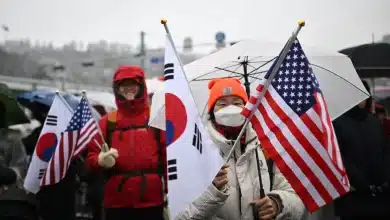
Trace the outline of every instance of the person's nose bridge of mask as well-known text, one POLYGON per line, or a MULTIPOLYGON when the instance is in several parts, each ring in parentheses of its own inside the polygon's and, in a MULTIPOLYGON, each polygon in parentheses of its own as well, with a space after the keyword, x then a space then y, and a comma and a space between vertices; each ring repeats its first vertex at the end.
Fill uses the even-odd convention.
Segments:
POLYGON ((234 105, 228 105, 228 106, 221 108, 217 111, 215 112, 215 116, 216 122, 222 125, 236 127, 236 126, 240 126, 245 122, 245 118, 242 114, 241 115, 242 107, 234 105))

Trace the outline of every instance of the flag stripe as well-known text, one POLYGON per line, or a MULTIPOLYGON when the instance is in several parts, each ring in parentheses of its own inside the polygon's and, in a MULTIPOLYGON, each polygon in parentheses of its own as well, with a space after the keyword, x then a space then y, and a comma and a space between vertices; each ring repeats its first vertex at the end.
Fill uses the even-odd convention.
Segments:
POLYGON ((308 209, 316 209, 325 203, 322 199, 318 192, 313 185, 309 182, 307 178, 298 165, 290 156, 283 148, 282 150, 281 144, 272 132, 268 128, 263 118, 257 110, 255 114, 251 121, 253 127, 256 131, 258 133, 258 137, 262 144, 262 145, 269 155, 275 162, 280 170, 285 170, 284 175, 291 185, 295 187, 294 189, 298 195, 302 198, 306 198, 308 209))
POLYGON ((93 122, 95 122, 95 121, 94 119, 90 119, 80 131, 81 131, 81 134, 85 133, 86 131, 90 129, 90 127, 94 126, 95 125, 97 124, 93 122))
MULTIPOLYGON (((307 178, 313 185, 325 201, 332 200, 331 195, 325 189, 324 185, 330 184, 327 180, 325 176, 312 158, 308 156, 310 149, 305 148, 305 145, 299 142, 292 134, 292 133, 300 131, 296 128, 291 128, 291 122, 287 121, 283 123, 278 116, 274 111, 268 104, 269 97, 267 97, 267 101, 263 101, 263 105, 259 106, 260 114, 264 117, 266 126, 270 127, 271 132, 273 132, 276 137, 282 145, 285 152, 289 154, 290 156, 298 165, 307 178)), ((276 110, 280 112, 280 109, 276 110)))
POLYGON ((334 163, 334 159, 336 155, 335 156, 335 151, 333 143, 331 139, 330 130, 328 123, 327 117, 325 112, 321 111, 322 103, 323 102, 319 100, 317 94, 316 97, 316 101, 319 102, 320 106, 315 109, 323 122, 325 122, 326 123, 322 123, 323 128, 326 132, 324 134, 324 145, 328 150, 329 155, 332 159, 333 164, 334 163))
MULTIPOLYGON (((304 124, 308 125, 306 126, 313 129, 312 132, 315 137, 316 137, 317 141, 320 141, 322 138, 322 123, 318 117, 318 114, 313 110, 309 109, 311 110, 308 110, 307 114, 301 116, 301 118, 304 124)), ((248 108, 247 110, 245 107, 244 111, 247 112, 244 114, 249 116, 250 112, 248 109, 255 108, 254 107, 255 102, 256 104, 257 99, 252 99, 249 103, 245 104, 249 107, 248 108)))
POLYGON ((49 169, 50 167, 49 178, 47 180, 47 184, 50 184, 51 182, 55 182, 55 161, 53 161, 53 163, 52 161, 50 165, 49 169))
MULTIPOLYGON (((63 142, 61 141, 59 148, 61 149, 55 152, 59 152, 59 158, 58 162, 61 163, 63 161, 67 161, 68 155, 68 154, 64 148, 63 146, 63 142)), ((61 175, 61 177, 65 176, 65 167, 60 164, 59 169, 60 170, 59 175, 61 175)), ((62 137, 61 139, 63 139, 62 137)))
MULTIPOLYGON (((315 132, 324 132, 323 129, 323 124, 320 117, 318 117, 319 115, 314 108, 309 110, 308 110, 306 114, 302 116, 304 121, 309 120, 311 120, 311 122, 308 121, 304 123, 314 123, 318 130, 315 132)), ((314 128, 314 125, 313 126, 314 128)))
POLYGON ((317 117, 318 119, 318 115, 315 116, 313 115, 317 113, 312 109, 308 110, 308 112, 309 114, 310 112, 310 116, 307 114, 302 115, 300 118, 301 119, 303 123, 310 131, 314 137, 316 139, 317 143, 321 142, 323 135, 322 129, 320 129, 322 126, 322 124, 319 124, 320 126, 317 125, 312 118, 313 117, 317 117), (310 117, 311 115, 312 117, 310 117))
POLYGON ((84 141, 80 143, 77 144, 77 149, 74 154, 73 158, 77 158, 94 136, 98 134, 98 131, 95 125, 95 128, 88 133, 89 134, 85 134, 83 135, 88 135, 88 138, 84 139, 84 141))
POLYGON ((244 108, 242 114, 247 118, 248 118, 251 112, 252 111, 246 108, 244 108))
MULTIPOLYGON (((60 167, 60 153, 62 150, 61 146, 59 146, 59 149, 55 151, 54 156, 54 162, 53 164, 56 170, 61 170, 59 169, 60 167)), ((58 181, 59 180, 61 175, 60 172, 54 172, 54 175, 53 176, 55 181, 58 181)))
MULTIPOLYGON (((289 119, 287 115, 272 98, 270 94, 277 96, 279 96, 275 91, 275 95, 271 87, 267 93, 263 102, 263 106, 267 106, 267 112, 261 104, 259 107, 260 113, 264 116, 268 116, 268 113, 274 114, 266 120, 265 126, 273 124, 272 128, 277 137, 285 144, 290 146, 292 149, 291 143, 285 137, 293 137, 292 133, 297 132, 299 133, 298 138, 301 143, 297 144, 296 140, 289 138, 295 143, 294 146, 299 145, 301 148, 306 145, 305 150, 309 152, 304 156, 298 157, 291 155, 295 161, 300 161, 300 167, 304 166, 306 172, 309 172, 308 176, 313 184, 318 188, 326 202, 327 203, 338 197, 339 195, 343 193, 345 189, 343 185, 339 182, 338 177, 341 181, 341 175, 336 176, 331 174, 338 173, 333 166, 328 167, 328 165, 331 161, 324 161, 329 158, 326 152, 322 152, 323 156, 320 156, 321 152, 315 152, 315 148, 308 142, 318 141, 320 131, 316 123, 311 120, 314 116, 310 117, 303 117, 300 128, 306 130, 306 134, 311 131, 318 133, 314 139, 314 134, 312 134, 312 138, 307 139, 293 122, 296 120, 289 119), (292 132, 283 136, 283 132, 277 133, 278 127, 272 121, 278 118, 280 124, 280 119, 277 115, 287 119, 287 128, 292 132), (302 158, 309 158, 314 155, 314 161, 308 162, 302 162, 302 158), (328 191, 324 186, 331 186, 334 190, 328 191), (317 167, 316 172, 311 171, 313 165, 317 167), (271 101, 273 108, 269 106, 267 101, 271 101), (306 123, 311 126, 312 130, 306 127, 306 123), (315 176, 320 173, 321 178, 315 176), (319 167, 314 165, 318 163, 319 167), (325 169, 325 173, 321 171, 325 169), (332 183, 330 185, 329 179, 332 183), (321 183, 317 182, 321 180, 321 183), (328 194, 332 192, 332 195, 328 194), (312 139, 312 141, 308 140, 312 139)), ((286 149, 286 152, 293 153, 293 152, 286 149)), ((252 99, 251 101, 257 101, 252 99)), ((256 117, 260 117, 257 114, 256 117)), ((319 144, 318 142, 313 144, 319 144)), ((323 204, 319 204, 321 207, 323 204)))
POLYGON ((91 119, 82 130, 81 130, 79 139, 77 145, 79 145, 83 142, 88 141, 89 135, 92 132, 97 128, 96 124, 93 119, 91 119))
MULTIPOLYGON (((324 132, 324 145, 328 151, 329 156, 333 159, 335 155, 334 156, 335 151, 334 151, 330 135, 328 135, 330 131, 330 129, 327 123, 327 121, 325 113, 322 111, 321 110, 321 104, 315 109, 323 122, 325 122, 326 123, 322 123, 323 129, 327 132, 324 132)), ((317 96, 316 95, 316 99, 317 103, 319 101, 317 96)), ((333 160, 332 162, 334 162, 333 160)))
MULTIPOLYGON (((336 154, 331 155, 332 157, 333 155, 332 160, 335 164, 337 169, 342 173, 345 173, 345 169, 343 166, 343 164, 341 156, 340 151, 337 146, 337 141, 335 133, 333 126, 331 126, 330 127, 330 132, 332 136, 331 137, 331 144, 335 153, 336 154)), ((322 108, 327 108, 326 103, 322 95, 320 94, 317 95, 317 100, 322 108)), ((323 115, 324 113, 325 115, 326 120, 321 120, 327 122, 328 126, 329 124, 331 125, 331 121, 329 113, 326 111, 322 111, 323 115)), ((324 122, 322 126, 326 126, 324 122)))
MULTIPOLYGON (((327 153, 321 142, 317 140, 311 132, 316 129, 307 126, 304 122, 300 120, 301 118, 297 116, 291 116, 295 113, 289 108, 287 106, 283 107, 284 103, 279 99, 281 99, 277 92, 272 88, 271 88, 266 96, 266 100, 270 102, 273 109, 280 118, 285 119, 283 122, 287 124, 287 129, 296 136, 300 144, 305 150, 308 154, 307 157, 315 159, 313 161, 314 165, 318 165, 319 169, 320 167, 319 172, 326 175, 325 179, 330 181, 333 184, 328 186, 332 187, 328 190, 332 193, 332 198, 336 198, 344 192, 344 188, 340 182, 342 176, 338 169, 333 166, 334 164, 327 153), (333 187, 335 187, 337 192, 335 192, 333 187), (277 100, 276 102, 274 98, 277 100)), ((323 186, 327 186, 327 182, 326 184, 323 186)))
MULTIPOLYGON (((78 131, 77 130, 75 131, 67 132, 62 141, 62 144, 64 151, 66 148, 67 152, 67 157, 65 161, 64 160, 62 166, 67 168, 64 170, 68 170, 68 169, 70 165, 72 156, 74 153, 75 148, 74 147, 76 143, 78 135, 78 131)), ((64 178, 66 174, 64 171, 62 178, 64 178)))
MULTIPOLYGON (((325 147, 313 147, 316 146, 323 146, 321 142, 322 138, 314 138, 312 135, 313 128, 306 126, 306 122, 299 120, 301 119, 300 117, 296 117, 292 118, 287 116, 287 115, 291 115, 295 113, 282 102, 280 97, 277 92, 273 89, 269 91, 271 95, 272 93, 272 100, 274 100, 272 105, 280 111, 281 112, 277 112, 285 115, 281 118, 288 117, 286 118, 296 127, 301 128, 297 130, 301 131, 301 135, 305 134, 303 140, 307 140, 311 143, 304 143, 316 150, 317 154, 321 155, 321 157, 325 160, 328 165, 333 164, 331 158, 329 158, 329 154, 327 152, 325 147), (310 137, 312 138, 307 138, 310 137)), ((338 173, 336 169, 332 169, 333 174, 334 173, 338 173)), ((339 172, 339 179, 342 176, 339 172)), ((334 168, 334 166, 330 166, 330 168, 334 168)), ((268 93, 266 97, 270 96, 268 95, 268 93)), ((316 116, 319 117, 319 115, 316 116)))
MULTIPOLYGON (((310 131, 311 132, 318 138, 316 138, 318 142, 312 144, 321 144, 319 143, 322 139, 322 137, 317 134, 316 136, 315 133, 321 132, 320 129, 322 130, 323 123, 320 119, 316 119, 314 118, 319 118, 317 113, 313 110, 309 110, 308 113, 308 117, 305 117, 301 116, 301 117, 303 124, 308 124, 312 125, 307 127, 314 130, 314 132, 310 131)), ((281 107, 280 110, 282 108, 287 109, 287 107, 283 106, 283 102, 279 98, 276 102, 274 101, 272 102, 274 106, 277 106, 280 102, 281 107)), ((247 109, 247 105, 249 108, 253 107, 252 103, 247 103, 244 109, 244 111, 251 112, 247 109)), ((280 97, 275 91, 275 93, 271 90, 268 92, 273 92, 271 93, 276 97, 280 97)), ((322 151, 323 158, 327 158, 326 153, 325 151, 322 151)), ((265 97, 269 97, 269 94, 267 93, 265 97)), ((289 113, 282 118, 289 118, 285 116, 291 113, 289 113)), ((300 120, 297 117, 296 120, 300 120)), ((309 133, 306 130, 305 133, 309 133)), ((329 160, 326 162, 330 162, 329 160)), ((322 111, 317 111, 320 112, 322 111)))

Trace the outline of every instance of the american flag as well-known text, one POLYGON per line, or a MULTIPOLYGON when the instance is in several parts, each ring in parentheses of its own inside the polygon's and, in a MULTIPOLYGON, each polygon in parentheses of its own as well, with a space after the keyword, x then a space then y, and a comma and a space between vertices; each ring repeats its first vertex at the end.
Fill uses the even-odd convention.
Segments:
MULTIPOLYGON (((264 80, 258 85, 255 94, 251 96, 242 113, 245 117, 249 117, 251 110, 255 111, 251 121, 253 127, 257 134, 262 145, 272 159, 310 211, 314 211, 349 191, 349 183, 341 157, 333 127, 321 89, 310 64, 298 40, 295 40, 272 81, 258 107, 255 106, 263 87, 264 80)), ((275 66, 276 61, 264 78, 267 79, 275 66)))
POLYGON ((85 97, 83 96, 74 113, 65 131, 61 135, 61 139, 50 161, 47 169, 41 182, 41 186, 51 185, 57 183, 64 178, 68 169, 72 159, 77 158, 94 136, 98 133, 99 129, 95 120, 93 117, 92 112, 87 101, 85 97))

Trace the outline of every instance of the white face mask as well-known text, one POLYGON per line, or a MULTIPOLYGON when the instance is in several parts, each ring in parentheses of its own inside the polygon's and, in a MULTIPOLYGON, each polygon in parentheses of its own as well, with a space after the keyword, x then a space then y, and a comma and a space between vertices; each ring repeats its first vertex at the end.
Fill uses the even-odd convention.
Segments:
POLYGON ((245 117, 241 114, 242 110, 242 108, 233 105, 229 105, 229 106, 223 108, 214 113, 215 117, 217 123, 222 125, 231 127, 235 127, 243 125, 245 121, 245 117))

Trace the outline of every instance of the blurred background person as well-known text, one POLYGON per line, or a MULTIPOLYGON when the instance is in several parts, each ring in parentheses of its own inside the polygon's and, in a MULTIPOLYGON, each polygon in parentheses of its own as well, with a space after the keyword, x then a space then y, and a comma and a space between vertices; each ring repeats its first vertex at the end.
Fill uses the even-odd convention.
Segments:
MULTIPOLYGON (((334 126, 340 149, 341 154, 352 188, 351 192, 335 201, 335 211, 337 216, 340 216, 341 220, 351 220, 368 219, 373 220, 386 219, 390 219, 390 201, 383 192, 387 186, 390 179, 388 174, 387 163, 386 141, 380 120, 371 113, 372 99, 371 97, 357 105, 334 121, 334 126)), ((366 81, 362 81, 368 91, 371 91, 366 81)))

